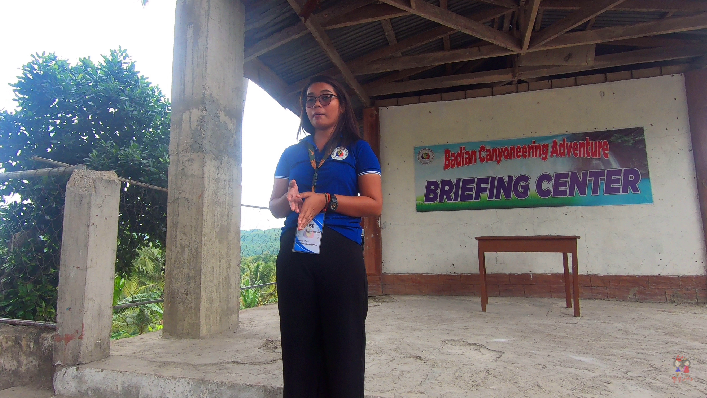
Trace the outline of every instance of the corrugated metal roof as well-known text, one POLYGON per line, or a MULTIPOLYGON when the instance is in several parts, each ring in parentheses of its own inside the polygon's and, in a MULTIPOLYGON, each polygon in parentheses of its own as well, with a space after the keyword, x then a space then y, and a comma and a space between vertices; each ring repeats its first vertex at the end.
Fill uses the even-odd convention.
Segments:
POLYGON ((385 36, 384 31, 380 22, 372 22, 351 27, 334 29, 327 31, 328 34, 340 56, 346 61, 352 60, 379 48, 388 46, 389 44, 385 36))
MULTIPOLYGON (((332 62, 310 33, 303 35, 257 57, 287 84, 292 84, 313 75, 333 68, 332 62)), ((246 10, 246 25, 245 44, 247 48, 290 27, 303 26, 287 0, 248 0, 246 10)), ((379 20, 351 26, 325 30, 343 61, 349 62, 381 49, 387 48, 389 44, 379 20)), ((592 23, 592 29, 616 26, 625 26, 643 22, 655 21, 666 17, 667 12, 656 11, 652 12, 639 11, 611 10, 599 15, 592 23)), ((440 26, 439 24, 416 15, 406 15, 389 19, 398 42, 405 40, 440 26)), ((471 15, 498 7, 485 2, 466 0, 448 0, 449 10, 460 15, 471 15)), ((573 14, 574 10, 543 9, 540 28, 544 29, 573 14)), ((451 49, 466 48, 484 42, 466 33, 455 32, 449 35, 451 49)), ((444 51, 442 38, 403 51, 404 56, 444 51)), ((450 69, 440 65, 412 77, 414 79, 445 76, 450 69)), ((507 67, 510 61, 500 58, 495 58, 483 64, 480 70, 474 68, 474 72, 507 67)), ((322 0, 315 14, 323 10, 345 4, 352 0, 322 0)), ((607 54, 626 51, 627 46, 620 47, 598 44, 597 54, 607 54)), ((356 77, 362 85, 388 75, 388 72, 356 77)), ((584 23, 573 30, 586 30, 588 23, 584 23)), ((458 63, 451 66, 454 71, 464 64, 458 63)), ((439 5, 439 0, 428 0, 430 4, 439 5)), ((674 15, 693 15, 678 12, 674 15)), ((440 90, 454 90, 459 88, 445 88, 440 90)), ((707 4, 707 0, 695 0, 707 4)), ((492 20, 485 26, 493 26, 492 20)), ((521 35, 516 31, 516 38, 521 35)))

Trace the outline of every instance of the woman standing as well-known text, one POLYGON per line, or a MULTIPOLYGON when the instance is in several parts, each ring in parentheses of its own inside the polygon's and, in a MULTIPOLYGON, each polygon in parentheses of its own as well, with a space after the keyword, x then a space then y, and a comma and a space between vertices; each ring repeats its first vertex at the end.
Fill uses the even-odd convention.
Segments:
POLYGON ((382 207, 380 164, 368 143, 361 139, 352 105, 343 86, 332 78, 321 76, 312 79, 302 92, 300 129, 309 135, 284 151, 276 168, 274 184, 269 206, 274 217, 286 217, 277 260, 277 284, 283 363, 284 398, 337 397, 364 397, 365 322, 367 311, 367 282, 361 243, 360 217, 380 215, 382 207))

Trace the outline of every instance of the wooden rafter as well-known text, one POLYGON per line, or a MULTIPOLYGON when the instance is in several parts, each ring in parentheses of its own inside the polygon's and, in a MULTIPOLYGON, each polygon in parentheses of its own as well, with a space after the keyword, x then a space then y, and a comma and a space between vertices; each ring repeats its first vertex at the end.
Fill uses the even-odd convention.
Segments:
POLYGON ((388 42, 390 46, 396 45, 397 41, 394 30, 391 23, 389 19, 383 19, 385 20, 381 20, 381 24, 384 31, 384 33, 388 42))
POLYGON ((338 28, 379 21, 408 15, 408 13, 395 7, 390 6, 386 4, 372 4, 328 20, 323 26, 328 29, 338 28))
POLYGON ((530 0, 530 2, 526 8, 526 13, 523 25, 522 24, 523 33, 522 31, 521 51, 525 51, 528 49, 532 33, 535 26, 535 22, 537 17, 541 0, 530 0))
MULTIPOLYGON (((307 34, 309 31, 305 24, 301 22, 300 23, 284 29, 264 39, 245 49, 244 54, 244 61, 247 62, 254 58, 307 34)), ((310 18, 316 21, 319 25, 326 26, 329 21, 372 3, 372 0, 350 0, 341 5, 310 16, 310 18)))
POLYGON ((308 30, 303 23, 298 23, 298 24, 282 30, 256 43, 250 47, 245 49, 244 56, 245 62, 248 62, 261 55, 291 41, 303 36, 308 33, 308 30))
MULTIPOLYGON (((702 12, 707 11, 707 3, 700 0, 628 0, 613 9, 620 11, 647 12, 662 11, 668 12, 671 11, 697 12, 702 12)), ((596 0, 544 0, 542 8, 546 9, 567 10, 576 10, 584 8, 593 4, 596 0)))
POLYGON ((319 23, 323 25, 328 25, 328 21, 350 13, 362 8, 370 5, 376 1, 373 0, 341 0, 333 6, 326 9, 317 14, 316 15, 319 23))
POLYGON ((486 83, 503 82, 518 79, 528 79, 614 67, 629 65, 698 57, 704 54, 705 47, 675 47, 638 50, 615 54, 605 55, 596 57, 593 65, 583 66, 537 67, 521 67, 516 71, 512 68, 459 75, 414 80, 400 83, 374 84, 366 86, 370 93, 375 96, 418 91, 441 88, 486 83))
POLYGON ((628 39, 679 32, 682 32, 707 28, 707 14, 698 14, 698 15, 686 17, 676 17, 624 26, 609 27, 585 31, 567 33, 541 46, 535 47, 531 45, 530 50, 535 50, 566 47, 587 44, 594 44, 611 41, 628 39))
POLYGON ((540 30, 542 25, 542 21, 544 10, 541 8, 540 8, 537 15, 534 27, 534 31, 538 31, 540 30))
POLYGON ((399 8, 421 17, 473 36, 483 40, 514 51, 520 51, 519 41, 514 37, 508 33, 500 32, 483 24, 473 20, 421 0, 412 1, 398 0, 381 0, 382 2, 399 8))
POLYGON ((703 42, 699 40, 689 40, 682 38, 678 38, 662 36, 656 37, 645 37, 612 41, 607 43, 612 45, 627 46, 645 48, 678 46, 697 45, 703 42))
POLYGON ((291 110, 296 113, 299 108, 297 101, 293 101, 288 96, 287 90, 288 86, 282 79, 269 68, 259 60, 257 59, 244 64, 244 76, 258 85, 267 92, 282 106, 291 110))
POLYGON ((415 75, 421 73, 435 67, 424 67, 409 69, 392 73, 381 78, 376 80, 376 81, 368 84, 363 87, 369 86, 373 84, 379 84, 390 83, 406 79, 415 75))
MULTIPOLYGON (((445 51, 449 51, 451 48, 451 44, 450 35, 446 35, 442 37, 443 43, 443 47, 445 51)), ((440 0, 439 3, 440 8, 447 10, 448 8, 448 0, 440 0)), ((448 75, 452 74, 452 65, 450 64, 446 64, 446 74, 448 75)))
MULTIPOLYGON (((376 60, 389 57, 397 53, 406 51, 417 47, 438 39, 445 35, 453 32, 453 29, 444 26, 440 26, 399 41, 396 45, 381 48, 347 63, 351 69, 356 69, 376 60)), ((481 23, 490 21, 508 11, 504 8, 497 7, 469 15, 469 18, 481 23)), ((288 92, 295 92, 299 91, 309 78, 305 78, 290 85, 288 92)), ((327 75, 335 74, 337 70, 335 67, 320 73, 327 75)))
MULTIPOLYGON (((364 89, 356 79, 349 68, 341 57, 323 28, 319 24, 315 18, 309 18, 304 24, 327 55, 340 71, 346 82, 355 92, 364 105, 367 106, 371 103, 370 99, 364 89)), ((301 7, 297 0, 288 0, 288 2, 295 12, 299 15, 301 11, 301 7)))
MULTIPOLYGON (((707 15, 698 16, 667 19, 627 26, 603 28, 594 30, 566 34, 540 47, 530 47, 528 51, 540 51, 593 44, 616 40, 622 40, 659 34, 707 28, 707 15)), ((363 74, 383 72, 425 66, 432 66, 452 62, 456 62, 510 55, 515 53, 509 50, 505 50, 493 45, 455 50, 447 52, 441 51, 410 56, 405 56, 394 59, 380 59, 376 61, 369 61, 351 68, 355 74, 363 74)))
POLYGON ((508 8, 515 8, 518 6, 517 1, 511 0, 480 0, 481 2, 497 6, 508 8))
POLYGON ((352 70, 354 74, 360 75, 407 69, 419 67, 423 67, 439 65, 448 63, 466 61, 503 56, 514 54, 514 52, 494 45, 485 45, 468 48, 407 56, 377 60, 361 66, 352 70))
POLYGON ((531 43, 532 46, 539 46, 584 23, 625 1, 626 0, 595 0, 591 5, 581 9, 552 25, 542 30, 533 36, 531 43))

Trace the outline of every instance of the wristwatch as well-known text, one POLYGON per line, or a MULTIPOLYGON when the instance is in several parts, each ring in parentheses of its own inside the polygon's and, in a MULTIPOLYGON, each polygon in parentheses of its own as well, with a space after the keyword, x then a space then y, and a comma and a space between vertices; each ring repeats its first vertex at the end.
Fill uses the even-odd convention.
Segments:
POLYGON ((336 196, 332 194, 331 197, 331 199, 329 203, 328 209, 332 211, 336 211, 338 207, 338 201, 336 196))

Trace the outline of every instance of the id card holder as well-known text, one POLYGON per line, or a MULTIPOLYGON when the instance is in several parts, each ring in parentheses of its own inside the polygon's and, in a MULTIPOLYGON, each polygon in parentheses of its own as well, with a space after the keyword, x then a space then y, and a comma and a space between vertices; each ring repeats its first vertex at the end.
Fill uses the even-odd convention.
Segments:
POLYGON ((319 254, 323 230, 324 218, 324 213, 318 213, 313 219, 304 229, 296 231, 295 239, 293 248, 293 252, 297 252, 313 254, 319 254))

